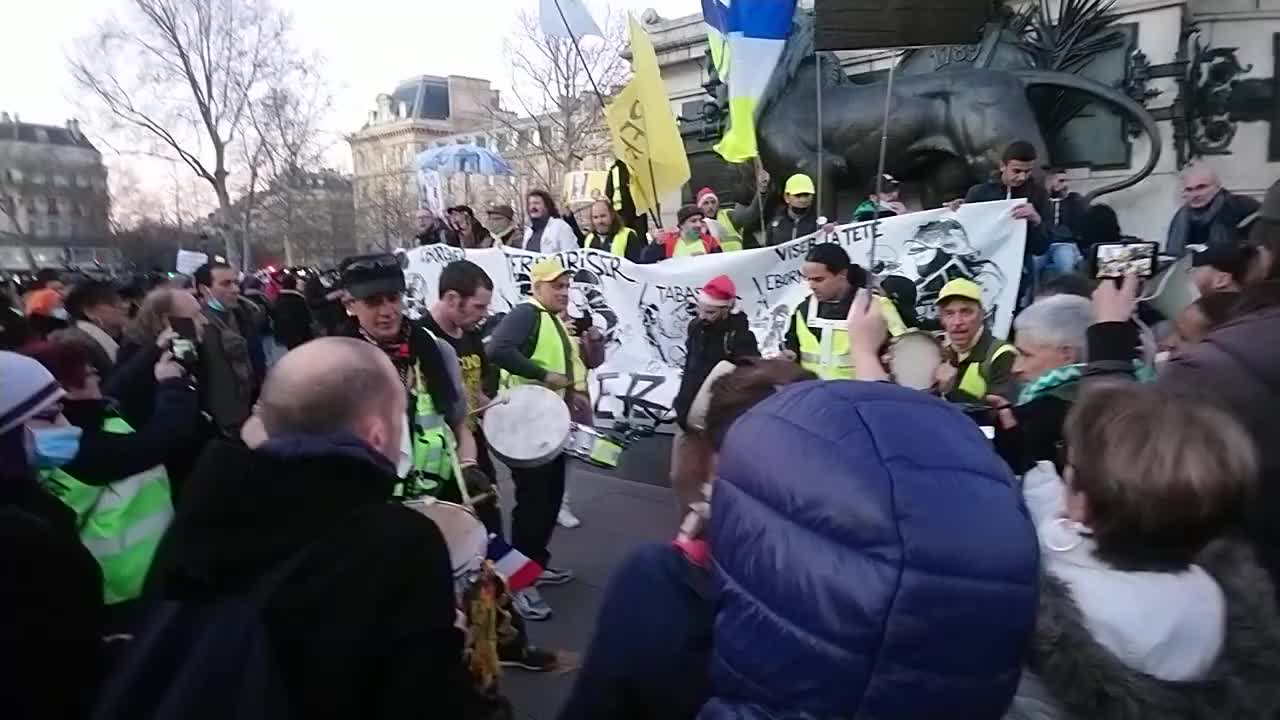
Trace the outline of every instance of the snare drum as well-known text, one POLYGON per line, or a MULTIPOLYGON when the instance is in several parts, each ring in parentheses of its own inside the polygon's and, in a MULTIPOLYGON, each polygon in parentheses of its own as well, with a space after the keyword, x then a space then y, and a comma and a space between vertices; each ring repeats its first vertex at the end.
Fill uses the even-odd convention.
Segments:
POLYGON ((472 510, 464 506, 428 498, 405 501, 405 506, 426 516, 436 523, 442 534, 448 547, 455 583, 465 583, 471 575, 479 571, 488 550, 488 532, 472 510))
POLYGON ((571 423, 571 435, 567 452, 579 459, 598 466, 611 468, 616 467, 623 447, 611 438, 588 426, 571 423))
POLYGON ((493 453, 508 466, 520 468, 537 467, 547 464, 564 451, 571 434, 570 411, 563 399, 553 391, 539 385, 519 385, 501 392, 507 402, 490 407, 484 414, 482 425, 485 437, 493 453))

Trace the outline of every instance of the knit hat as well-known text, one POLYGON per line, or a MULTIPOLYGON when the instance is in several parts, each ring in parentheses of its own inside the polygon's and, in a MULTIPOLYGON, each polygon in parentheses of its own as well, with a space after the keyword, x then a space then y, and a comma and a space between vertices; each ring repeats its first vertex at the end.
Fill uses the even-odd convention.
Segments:
POLYGON ((14 352, 0 351, 0 404, 0 436, 4 435, 45 411, 62 399, 65 393, 49 371, 35 359, 14 352))
POLYGON ((43 288, 32 292, 27 295, 25 301, 25 312, 26 316, 37 315, 50 316, 61 301, 61 296, 55 289, 43 288))
POLYGON ((686 221, 695 216, 705 218, 703 211, 696 205, 685 205, 678 210, 677 217, 678 224, 683 225, 686 221))
POLYGON ((514 210, 510 204, 496 204, 490 206, 487 210, 487 215, 496 215, 504 217, 509 221, 514 220, 514 210))
POLYGON ((708 281, 697 293, 697 301, 701 304, 712 307, 731 307, 736 299, 736 289, 732 280, 726 275, 719 275, 708 281))
POLYGON ((708 187, 702 187, 697 192, 695 198, 697 203, 701 203, 704 197, 709 195, 718 198, 718 196, 712 188, 708 187))

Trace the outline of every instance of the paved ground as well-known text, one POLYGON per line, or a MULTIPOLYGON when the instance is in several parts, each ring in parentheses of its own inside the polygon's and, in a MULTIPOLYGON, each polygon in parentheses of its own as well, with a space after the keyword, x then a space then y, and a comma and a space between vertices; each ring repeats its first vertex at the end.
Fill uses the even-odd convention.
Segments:
MULTIPOLYGON (((614 565, 631 548, 642 542, 665 542, 673 538, 678 522, 670 489, 657 486, 666 477, 665 452, 636 447, 624 474, 632 477, 647 471, 652 477, 648 484, 611 477, 574 461, 570 465, 569 484, 574 512, 582 519, 582 526, 572 530, 557 528, 552 544, 555 565, 574 569, 578 579, 566 586, 542 589, 543 596, 556 612, 550 621, 530 624, 531 641, 546 648, 562 648, 582 653, 589 642, 605 584, 614 565)), ((504 688, 514 705, 519 719, 554 720, 574 681, 574 674, 546 675, 511 670, 503 678, 504 688)), ((508 482, 503 498, 514 497, 508 482)))

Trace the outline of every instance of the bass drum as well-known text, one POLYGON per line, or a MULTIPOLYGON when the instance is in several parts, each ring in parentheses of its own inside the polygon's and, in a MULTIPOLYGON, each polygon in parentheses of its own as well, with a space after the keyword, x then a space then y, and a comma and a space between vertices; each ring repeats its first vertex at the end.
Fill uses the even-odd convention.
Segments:
POLYGON ((472 510, 464 506, 428 498, 405 501, 405 506, 430 518, 440 530, 447 544, 455 582, 462 583, 471 575, 479 571, 486 556, 488 545, 488 532, 472 510))
POLYGON ((519 385, 501 392, 507 402, 490 407, 483 416, 482 425, 485 437, 493 453, 508 466, 521 468, 536 467, 547 464, 564 451, 571 434, 571 420, 568 406, 558 394, 544 387, 536 385, 519 385))

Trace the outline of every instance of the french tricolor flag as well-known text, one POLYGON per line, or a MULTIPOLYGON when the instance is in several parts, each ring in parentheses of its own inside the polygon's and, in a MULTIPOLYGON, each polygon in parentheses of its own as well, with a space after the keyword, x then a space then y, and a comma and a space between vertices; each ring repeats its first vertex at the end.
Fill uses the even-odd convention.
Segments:
POLYGON ((486 558, 494 563, 495 569, 507 584, 508 591, 513 593, 532 586, 541 573, 543 568, 526 556, 513 548, 496 535, 490 535, 486 558))

